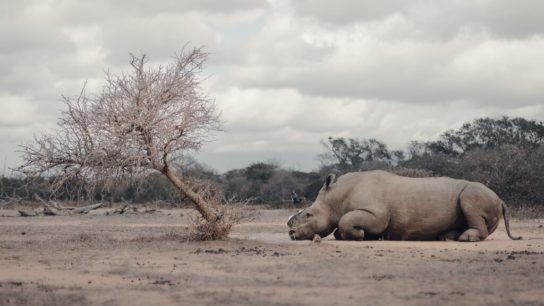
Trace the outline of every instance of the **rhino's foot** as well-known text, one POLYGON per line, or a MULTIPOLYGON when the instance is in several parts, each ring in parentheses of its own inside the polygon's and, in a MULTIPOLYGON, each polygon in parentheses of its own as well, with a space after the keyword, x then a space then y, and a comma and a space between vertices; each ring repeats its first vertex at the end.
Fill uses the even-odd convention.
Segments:
POLYGON ((342 240, 364 240, 365 236, 365 231, 362 229, 358 227, 357 227, 346 230, 341 230, 340 234, 342 238, 342 240))
POLYGON ((459 236, 458 241, 465 242, 476 242, 481 241, 480 235, 480 231, 475 229, 469 229, 459 236))

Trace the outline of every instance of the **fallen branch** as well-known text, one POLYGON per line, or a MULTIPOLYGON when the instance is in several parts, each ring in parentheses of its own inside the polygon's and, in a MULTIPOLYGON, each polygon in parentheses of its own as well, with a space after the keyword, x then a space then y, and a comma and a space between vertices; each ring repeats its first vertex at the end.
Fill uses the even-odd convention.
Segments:
POLYGON ((111 212, 111 214, 129 214, 129 213, 133 214, 137 214, 141 213, 145 214, 149 213, 153 213, 157 211, 157 209, 144 207, 143 209, 140 209, 132 204, 126 204, 122 207, 116 209, 111 212))
POLYGON ((98 208, 102 206, 102 203, 98 203, 89 205, 82 207, 63 207, 60 203, 52 201, 46 201, 40 197, 36 194, 34 194, 34 197, 43 204, 44 208, 43 214, 45 215, 62 216, 66 216, 76 214, 86 214, 93 210, 98 208))
POLYGON ((37 214, 36 213, 31 211, 31 212, 20 210, 19 209, 17 210, 21 217, 30 217, 37 216, 37 214))
POLYGON ((82 207, 74 208, 70 210, 73 214, 86 214, 90 212, 92 210, 102 207, 103 203, 95 203, 97 204, 93 204, 82 207))
POLYGON ((131 208, 133 208, 132 205, 126 204, 127 205, 122 206, 124 207, 118 208, 112 211, 112 214, 124 214, 129 210, 129 206, 131 208))

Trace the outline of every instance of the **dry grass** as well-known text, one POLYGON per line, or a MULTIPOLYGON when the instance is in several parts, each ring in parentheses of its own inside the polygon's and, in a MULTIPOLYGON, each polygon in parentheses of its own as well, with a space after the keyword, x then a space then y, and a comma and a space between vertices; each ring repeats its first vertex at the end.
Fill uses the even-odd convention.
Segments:
POLYGON ((246 221, 251 221, 256 213, 255 208, 249 208, 245 206, 233 204, 227 205, 219 205, 218 207, 220 218, 215 222, 208 222, 199 215, 195 213, 194 215, 189 216, 190 222, 189 226, 177 229, 161 235, 155 236, 143 236, 132 239, 133 242, 175 241, 199 241, 222 240, 226 239, 231 231, 232 227, 243 220, 246 221))
POLYGON ((219 220, 214 222, 208 222, 201 218, 196 219, 190 227, 190 233, 188 239, 192 241, 222 240, 228 237, 228 235, 232 229, 233 223, 228 221, 219 220))
POLYGON ((201 197, 215 209, 219 217, 218 220, 211 222, 206 220, 200 216, 192 217, 189 229, 189 240, 194 241, 222 240, 228 237, 233 225, 240 222, 243 219, 249 219, 251 216, 251 212, 247 212, 246 207, 232 203, 230 204, 221 204, 223 196, 221 188, 216 183, 209 180, 196 178, 186 178, 186 180, 193 191, 197 192, 201 197))
POLYGON ((248 218, 248 216, 242 214, 243 210, 236 206, 226 205, 218 205, 219 215, 219 220, 212 222, 207 221, 199 216, 192 218, 192 222, 189 228, 189 240, 194 241, 222 240, 228 237, 233 225, 240 222, 241 218, 248 218))
POLYGON ((508 208, 510 208, 510 212, 513 218, 520 219, 520 220, 527 219, 543 219, 544 217, 544 205, 513 205, 508 208))

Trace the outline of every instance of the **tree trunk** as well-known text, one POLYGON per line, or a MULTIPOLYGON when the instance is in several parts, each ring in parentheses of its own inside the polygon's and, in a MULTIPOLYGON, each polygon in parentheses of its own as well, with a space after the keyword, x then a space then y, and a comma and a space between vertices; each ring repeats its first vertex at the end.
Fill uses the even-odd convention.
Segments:
POLYGON ((170 181, 175 186, 186 196, 192 201, 196 209, 202 216, 205 220, 209 222, 213 222, 218 221, 219 217, 217 213, 213 208, 211 204, 206 202, 199 194, 195 192, 188 186, 184 182, 180 180, 174 172, 167 166, 162 172, 170 181))

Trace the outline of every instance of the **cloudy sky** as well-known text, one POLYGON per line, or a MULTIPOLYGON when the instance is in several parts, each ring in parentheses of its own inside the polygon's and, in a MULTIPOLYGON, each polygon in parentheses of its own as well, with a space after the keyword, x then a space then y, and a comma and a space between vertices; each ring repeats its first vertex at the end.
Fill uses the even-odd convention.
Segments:
POLYGON ((205 72, 204 90, 214 97, 222 113, 225 132, 217 134, 198 156, 200 160, 220 171, 247 166, 251 162, 272 159, 287 167, 308 170, 318 167, 316 155, 324 151, 319 142, 329 136, 378 138, 393 149, 404 148, 410 140, 434 139, 442 132, 478 117, 508 115, 544 121, 544 2, 537 0, 505 1, 483 0, 475 1, 329 0, 184 0, 111 0, 80 1, 74 0, 0 0, 0 155, 4 169, 18 163, 18 145, 30 142, 34 134, 53 130, 62 107, 61 95, 76 95, 86 79, 92 88, 99 88, 105 70, 122 71, 127 68, 129 52, 146 52, 153 63, 167 62, 189 42, 193 46, 204 45, 211 54, 205 72))

